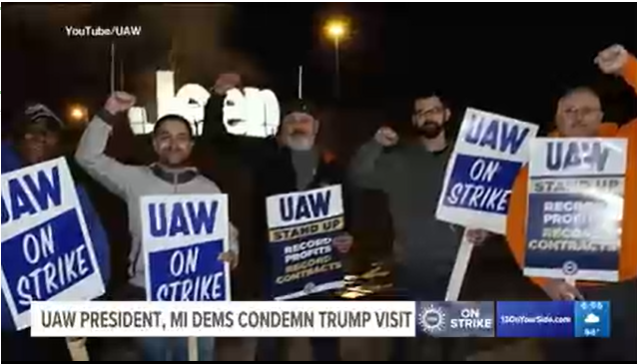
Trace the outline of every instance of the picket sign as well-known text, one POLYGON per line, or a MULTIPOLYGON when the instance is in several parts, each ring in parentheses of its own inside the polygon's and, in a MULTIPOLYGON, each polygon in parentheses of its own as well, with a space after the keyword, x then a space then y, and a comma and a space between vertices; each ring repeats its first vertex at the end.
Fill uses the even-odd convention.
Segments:
MULTIPOLYGON (((228 196, 224 194, 208 194, 196 195, 151 195, 142 197, 140 205, 143 236, 142 240, 146 270, 146 278, 147 298, 152 301, 199 301, 230 300, 230 270, 229 265, 216 260, 221 253, 229 250, 228 196), (178 284, 182 289, 171 290, 170 285, 178 284)), ((198 361, 198 339, 191 336, 188 340, 188 361, 198 361)))
POLYGON ((301 298, 309 295, 344 288, 344 277, 340 255, 333 249, 334 239, 344 231, 344 210, 341 184, 307 191, 289 193, 271 196, 266 199, 267 223, 268 223, 272 270, 271 293, 274 300, 285 301, 301 298), (320 272, 304 277, 300 273, 313 270, 320 272))
POLYGON ((468 107, 464 116, 459 135, 447 167, 443 189, 440 196, 436 216, 438 220, 454 225, 465 227, 446 295, 446 300, 454 302, 458 299, 473 250, 473 245, 468 239, 467 232, 468 228, 477 227, 498 234, 505 234, 508 205, 508 196, 521 166, 528 161, 528 148, 530 140, 537 134, 538 127, 530 123, 468 107))
POLYGON ((461 291, 463 283, 471 258, 474 246, 468 239, 467 231, 466 229, 462 237, 460 246, 454 266, 446 294, 445 301, 458 301, 461 291))
POLYGON ((189 337, 188 340, 188 355, 189 361, 199 361, 198 352, 198 338, 194 337, 189 337))

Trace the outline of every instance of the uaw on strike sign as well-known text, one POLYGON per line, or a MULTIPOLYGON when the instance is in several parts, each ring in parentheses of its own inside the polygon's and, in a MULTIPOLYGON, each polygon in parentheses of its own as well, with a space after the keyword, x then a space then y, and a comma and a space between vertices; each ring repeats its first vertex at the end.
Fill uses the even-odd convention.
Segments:
POLYGON ((537 134, 538 129, 536 125, 502 116, 469 108, 466 112, 455 148, 447 169, 445 182, 439 202, 436 216, 440 220, 467 227, 480 228, 501 234, 505 232, 509 197, 514 181, 522 165, 527 162, 529 141, 537 134))
POLYGON ((31 301, 80 301, 91 300, 104 294, 104 287, 92 243, 73 181, 65 159, 60 158, 28 167, 2 175, 1 188, 2 203, 1 207, 2 239, 1 247, 2 261, 2 292, 11 313, 15 325, 18 330, 30 327, 31 301))
POLYGON ((147 301, 223 301, 230 300, 230 274, 228 265, 218 259, 220 254, 229 250, 229 224, 227 194, 209 194, 205 195, 168 195, 144 196, 141 200, 144 258, 145 256, 147 301))
POLYGON ((344 231, 344 211, 341 185, 307 191, 271 196, 266 200, 270 247, 270 254, 272 261, 272 273, 271 292, 274 300, 290 300, 313 294, 342 288, 344 284, 344 275, 340 258, 334 248, 333 239, 344 231))
POLYGON ((618 281, 619 252, 621 245, 624 204, 627 141, 619 138, 584 138, 538 138, 532 142, 530 166, 526 240, 525 276, 544 277, 575 280, 618 281))

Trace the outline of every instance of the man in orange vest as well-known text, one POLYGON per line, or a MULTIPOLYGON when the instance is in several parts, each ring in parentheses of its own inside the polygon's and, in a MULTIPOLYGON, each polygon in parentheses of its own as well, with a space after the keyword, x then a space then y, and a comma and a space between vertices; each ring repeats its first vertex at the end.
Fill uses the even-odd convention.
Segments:
MULTIPOLYGON (((555 118, 557 130, 551 135, 561 137, 617 137, 628 138, 627 169, 625 184, 624 207, 619 270, 621 282, 605 285, 579 281, 575 287, 563 280, 540 278, 532 278, 533 282, 542 288, 552 300, 568 300, 579 299, 605 301, 611 301, 612 321, 611 325, 612 339, 604 341, 558 340, 547 342, 547 355, 556 360, 636 360, 637 324, 637 219, 637 135, 637 118, 621 128, 616 124, 604 122, 600 99, 593 90, 586 88, 578 88, 568 92, 559 101, 555 118)), ((526 225, 528 168, 523 168, 517 178, 512 191, 507 222, 507 241, 519 266, 524 267, 526 243, 526 225)), ((637 92, 637 59, 620 46, 616 45, 600 52, 595 62, 604 73, 623 77, 637 92)))

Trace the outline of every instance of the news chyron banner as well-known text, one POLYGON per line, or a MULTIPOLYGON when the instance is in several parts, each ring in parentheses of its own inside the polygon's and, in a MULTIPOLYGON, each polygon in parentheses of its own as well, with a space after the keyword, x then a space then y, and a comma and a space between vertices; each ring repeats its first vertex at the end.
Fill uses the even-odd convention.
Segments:
POLYGON ((444 186, 438 204, 436 216, 439 220, 467 227, 477 227, 501 234, 505 232, 509 198, 514 181, 521 167, 529 160, 529 141, 536 136, 538 129, 536 125, 491 113, 469 108, 465 114, 458 139, 447 169, 444 186))
POLYGON ((531 142, 531 151, 527 221, 527 243, 524 274, 533 277, 566 278, 572 280, 607 281, 614 282, 618 280, 619 254, 621 245, 624 202, 627 140, 617 138, 591 139, 539 138, 531 142))
POLYGON ((548 338, 566 338, 583 337, 609 338, 611 330, 611 308, 609 302, 431 302, 316 301, 200 302, 146 302, 33 302, 32 335, 37 337, 304 337, 415 337, 423 335, 442 338, 459 337, 548 338))
POLYGON ((188 301, 192 302, 213 301, 230 301, 230 266, 220 260, 220 255, 229 250, 229 224, 227 194, 207 194, 205 195, 167 195, 145 196, 141 198, 141 215, 142 219, 144 260, 145 262, 147 301, 188 301))
POLYGON ((30 327, 31 301, 81 301, 94 299, 104 294, 105 290, 93 244, 69 168, 64 157, 2 174, 1 189, 2 206, 1 213, 2 239, 1 245, 2 267, 2 300, 6 302, 15 328, 19 330, 30 327))
POLYGON ((344 211, 341 185, 327 187, 306 191, 272 196, 267 198, 267 217, 269 230, 270 250, 272 269, 271 296, 276 300, 291 300, 322 292, 344 288, 344 275, 342 262, 334 247, 334 239, 344 232, 344 211))

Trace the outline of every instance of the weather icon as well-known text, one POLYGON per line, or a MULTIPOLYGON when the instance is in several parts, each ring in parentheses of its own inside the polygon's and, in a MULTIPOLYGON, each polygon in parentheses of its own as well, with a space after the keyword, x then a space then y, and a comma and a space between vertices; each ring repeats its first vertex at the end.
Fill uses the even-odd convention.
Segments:
POLYGON ((585 323, 588 324, 599 324, 601 320, 600 321, 600 317, 592 313, 590 313, 585 319, 585 323))

